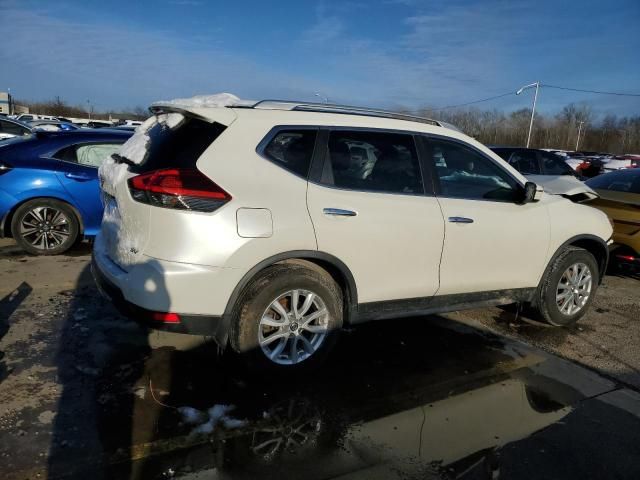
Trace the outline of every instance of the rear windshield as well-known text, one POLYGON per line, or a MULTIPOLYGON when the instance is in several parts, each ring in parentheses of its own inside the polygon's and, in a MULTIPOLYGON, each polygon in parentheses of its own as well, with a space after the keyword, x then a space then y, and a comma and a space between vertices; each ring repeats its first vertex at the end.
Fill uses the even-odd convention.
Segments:
POLYGON ((177 167, 194 167, 198 159, 202 154, 227 127, 218 123, 211 123, 192 117, 187 116, 180 125, 172 129, 161 123, 155 125, 147 132, 150 140, 145 161, 138 165, 131 166, 130 170, 135 173, 142 173, 159 169, 177 167))

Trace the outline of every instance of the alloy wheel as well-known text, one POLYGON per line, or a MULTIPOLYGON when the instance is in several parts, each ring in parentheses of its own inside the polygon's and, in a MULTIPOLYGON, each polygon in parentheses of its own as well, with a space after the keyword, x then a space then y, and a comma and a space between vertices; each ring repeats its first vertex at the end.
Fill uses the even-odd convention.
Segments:
POLYGON ((562 275, 557 286, 556 293, 556 303, 559 311, 564 315, 573 315, 580 311, 586 304, 591 294, 593 279, 591 271, 587 265, 583 263, 575 263, 568 267, 562 275))
POLYGON ((323 343, 328 332, 329 313, 324 302, 321 297, 311 291, 300 289, 295 289, 282 294, 271 302, 260 319, 258 335, 259 344, 264 354, 275 363, 283 365, 292 365, 297 364, 307 359, 317 351, 323 343))
POLYGON ((63 211, 53 207, 47 206, 38 206, 28 211, 21 219, 20 224, 19 232, 23 239, 39 250, 50 250, 55 249, 66 243, 69 239, 71 234, 71 227, 68 216, 63 211))

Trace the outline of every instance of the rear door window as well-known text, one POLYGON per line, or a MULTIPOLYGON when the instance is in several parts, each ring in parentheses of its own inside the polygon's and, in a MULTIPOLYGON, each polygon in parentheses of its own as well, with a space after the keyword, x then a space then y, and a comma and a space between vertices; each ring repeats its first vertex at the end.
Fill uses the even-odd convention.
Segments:
POLYGON ((318 131, 314 129, 293 129, 291 130, 280 130, 269 142, 264 150, 264 155, 278 165, 287 170, 306 179, 308 174, 318 131))
POLYGON ((320 183, 341 188, 353 190, 405 194, 424 194, 424 189, 413 135, 373 131, 356 131, 336 130, 330 132, 327 153, 320 183))

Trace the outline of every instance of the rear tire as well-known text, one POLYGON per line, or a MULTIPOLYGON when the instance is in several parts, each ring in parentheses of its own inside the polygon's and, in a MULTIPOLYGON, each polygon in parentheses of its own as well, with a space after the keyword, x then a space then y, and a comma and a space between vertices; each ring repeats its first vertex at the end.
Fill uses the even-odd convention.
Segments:
POLYGON ((555 326, 568 326, 577 322, 588 310, 595 296, 598 285, 599 275, 598 263, 591 253, 581 248, 573 247, 567 247, 552 263, 545 273, 538 291, 535 306, 537 311, 546 322, 555 326))
POLYGON ((67 204, 57 200, 46 198, 40 198, 28 201, 19 207, 13 215, 11 223, 12 236, 21 248, 34 255, 55 255, 63 253, 73 246, 79 238, 80 231, 78 218, 72 208, 67 204))
POLYGON ((311 369, 321 364, 335 344, 343 321, 342 293, 339 287, 329 274, 321 270, 310 269, 300 265, 284 263, 271 266, 259 273, 243 292, 237 304, 230 339, 232 348, 241 355, 251 369, 275 372, 291 372, 311 369))

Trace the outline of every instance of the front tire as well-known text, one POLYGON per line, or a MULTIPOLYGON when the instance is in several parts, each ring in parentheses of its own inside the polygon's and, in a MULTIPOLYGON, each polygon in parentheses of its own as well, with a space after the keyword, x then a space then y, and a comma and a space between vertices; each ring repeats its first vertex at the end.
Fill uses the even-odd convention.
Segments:
POLYGON ((67 204, 57 200, 46 198, 41 198, 27 201, 15 211, 11 223, 11 232, 18 245, 29 253, 36 255, 56 255, 65 252, 75 244, 79 237, 79 222, 73 209, 67 204))
POLYGON ((599 272, 598 263, 592 254, 586 250, 576 247, 567 247, 553 262, 547 270, 537 293, 536 306, 541 317, 548 323, 555 326, 568 326, 575 323, 584 316, 593 300, 598 286, 599 272))
POLYGON ((322 363, 336 342, 343 321, 342 292, 331 276, 322 270, 311 269, 301 265, 284 263, 271 266, 259 273, 242 294, 237 306, 230 340, 232 348, 242 356, 252 369, 267 370, 275 372, 289 372, 312 368, 322 363))

